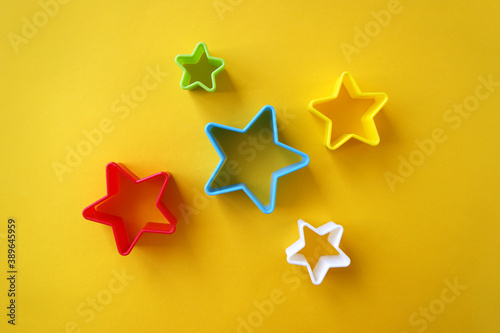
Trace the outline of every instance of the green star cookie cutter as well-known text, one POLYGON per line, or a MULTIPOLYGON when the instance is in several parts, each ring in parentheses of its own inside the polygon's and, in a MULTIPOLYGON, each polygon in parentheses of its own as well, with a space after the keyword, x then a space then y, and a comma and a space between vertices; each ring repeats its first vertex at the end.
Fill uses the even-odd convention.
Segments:
POLYGON ((196 46, 192 54, 188 55, 176 55, 175 60, 176 64, 183 70, 183 74, 180 83, 181 88, 185 90, 191 90, 200 87, 209 92, 214 92, 216 89, 216 85, 215 76, 221 72, 222 72, 225 66, 225 61, 220 58, 210 56, 208 49, 205 43, 199 42, 196 46))

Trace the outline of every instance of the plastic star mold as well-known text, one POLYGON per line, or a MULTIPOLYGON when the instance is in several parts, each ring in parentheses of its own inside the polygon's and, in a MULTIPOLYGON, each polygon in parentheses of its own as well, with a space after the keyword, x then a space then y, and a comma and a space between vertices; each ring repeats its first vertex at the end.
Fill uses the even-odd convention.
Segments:
POLYGON ((350 265, 350 258, 338 247, 342 236, 343 230, 342 226, 338 225, 333 222, 329 222, 317 228, 315 228, 303 220, 299 219, 298 224, 300 238, 296 242, 286 249, 287 261, 291 264, 306 266, 310 275, 313 284, 318 285, 322 282, 329 269, 335 267, 346 267, 350 265), (319 258, 314 268, 312 268, 305 256, 299 252, 305 247, 306 243, 304 235, 304 226, 310 229, 320 236, 328 234, 328 241, 338 253, 337 255, 326 255, 319 257, 319 258))

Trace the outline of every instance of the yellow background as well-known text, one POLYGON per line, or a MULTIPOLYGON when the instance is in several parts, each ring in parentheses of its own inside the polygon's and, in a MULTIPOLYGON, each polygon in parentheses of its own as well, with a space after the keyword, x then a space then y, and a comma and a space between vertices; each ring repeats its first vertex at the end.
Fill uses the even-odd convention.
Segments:
POLYGON ((316 1, 222 0, 226 11, 217 10, 213 1, 73 1, 65 5, 16 52, 8 37, 11 32, 21 36, 24 16, 30 21, 41 8, 38 1, 3 1, 0 5, 0 74, 1 150, 0 299, 2 311, 0 332, 62 332, 74 322, 80 332, 233 332, 237 331, 274 332, 498 332, 500 303, 499 280, 500 185, 499 166, 500 90, 498 86, 460 125, 445 120, 448 110, 474 94, 480 76, 500 82, 499 3, 494 1, 401 1, 398 12, 356 52, 346 57, 340 45, 355 45, 356 27, 362 30, 375 19, 371 12, 386 10, 391 1, 316 1), (242 192, 209 197, 202 190, 219 159, 203 131, 209 121, 242 128, 267 103, 290 116, 282 119, 279 140, 310 155, 310 166, 279 179, 275 212, 264 215, 242 192), (128 257, 119 256, 110 227, 82 219, 82 209, 105 195, 105 166, 109 161, 122 162, 141 178, 160 171, 170 171, 174 178, 167 191, 174 197, 168 205, 180 221, 173 235, 144 235, 128 257), (364 92, 387 92, 390 101, 375 118, 382 142, 377 147, 351 142, 332 152, 323 146, 324 123, 306 109, 311 100, 331 95, 337 78, 348 69, 364 92), (287 264, 284 250, 298 239, 297 218, 304 219, 316 227, 332 220, 345 227, 340 247, 353 260, 349 268, 331 269, 320 286, 313 286, 304 268, 287 264), (217 77, 217 93, 183 91, 179 86, 182 72, 174 62, 176 54, 190 54, 199 40, 207 43, 211 55, 225 59, 226 71, 217 77), (18 227, 18 316, 15 328, 6 323, 7 290, 5 237, 8 217, 15 217, 18 227), (67 145, 74 148, 85 138, 81 131, 94 129, 107 117, 115 129, 60 181, 52 167, 53 162, 65 163, 67 145), (123 121, 112 109, 114 101, 141 83, 149 68, 158 67, 169 75, 123 121), (414 140, 429 139, 436 128, 441 128, 447 136, 413 173, 390 188, 385 172, 397 174, 399 163, 418 148, 414 140), (116 272, 123 272, 132 277, 98 313, 82 315, 89 297, 104 296, 116 272), (439 298, 454 280, 468 287, 441 310, 439 298), (436 305, 442 313, 418 325, 409 321, 416 311, 436 305), (281 303, 259 315, 256 304, 268 304, 272 294, 281 293, 281 303), (188 218, 181 214, 182 203, 196 209, 188 218), (257 327, 241 328, 250 319, 257 327))

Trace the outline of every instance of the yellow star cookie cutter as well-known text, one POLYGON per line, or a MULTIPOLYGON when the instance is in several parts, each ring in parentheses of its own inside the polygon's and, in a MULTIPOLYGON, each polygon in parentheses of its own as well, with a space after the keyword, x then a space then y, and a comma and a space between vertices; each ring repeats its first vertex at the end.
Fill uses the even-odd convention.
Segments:
POLYGON ((362 93, 358 86, 349 72, 344 72, 336 82, 335 88, 332 96, 322 98, 311 101, 308 108, 311 112, 327 122, 327 129, 325 133, 325 145, 331 150, 335 150, 351 138, 353 138, 373 146, 378 145, 380 141, 379 135, 374 120, 375 116, 387 102, 388 98, 387 94, 381 92, 371 93, 362 93), (357 106, 349 108, 344 105, 348 101, 356 101, 357 106), (356 120, 360 117, 360 121, 356 120))

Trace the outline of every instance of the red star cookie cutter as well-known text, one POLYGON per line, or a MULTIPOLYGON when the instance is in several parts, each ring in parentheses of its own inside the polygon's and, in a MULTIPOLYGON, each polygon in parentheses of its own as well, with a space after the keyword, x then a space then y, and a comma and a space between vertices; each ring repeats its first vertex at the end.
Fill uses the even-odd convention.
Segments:
POLYGON ((96 222, 108 225, 112 227, 118 251, 122 255, 128 255, 137 242, 141 235, 146 232, 153 233, 170 234, 174 232, 176 228, 176 219, 164 204, 162 200, 167 183, 171 176, 171 173, 161 172, 141 179, 134 174, 123 165, 112 162, 106 166, 107 195, 85 208, 82 214, 85 219, 96 222), (135 186, 142 183, 161 181, 163 182, 160 191, 156 200, 156 206, 161 213, 169 223, 147 222, 131 242, 123 218, 115 214, 111 214, 102 208, 102 204, 114 199, 116 199, 121 189, 127 185, 135 186))

